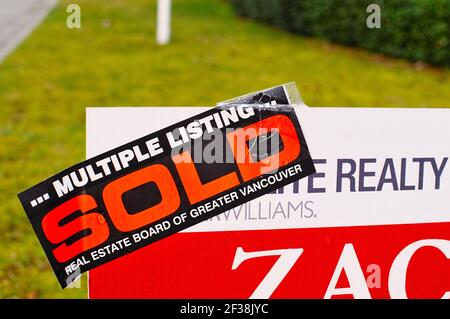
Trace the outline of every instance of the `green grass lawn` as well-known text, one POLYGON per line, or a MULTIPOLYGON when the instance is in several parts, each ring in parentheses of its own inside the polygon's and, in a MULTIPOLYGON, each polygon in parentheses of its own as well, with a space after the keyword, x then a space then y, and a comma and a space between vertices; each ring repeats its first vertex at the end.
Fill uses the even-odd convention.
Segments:
POLYGON ((163 47, 155 45, 155 0, 79 0, 82 10, 82 30, 70 30, 65 27, 65 6, 70 1, 62 1, 41 26, 11 55, 0 66, 0 297, 56 297, 69 298, 86 296, 86 283, 79 289, 61 290, 16 196, 18 192, 85 158, 85 106, 180 105, 213 105, 218 101, 258 89, 290 81, 296 82, 307 104, 315 106, 347 106, 448 107, 450 99, 450 71, 418 66, 357 50, 345 48, 310 39, 303 38, 235 17, 226 1, 214 0, 175 0, 173 8, 173 38, 170 45, 163 47))

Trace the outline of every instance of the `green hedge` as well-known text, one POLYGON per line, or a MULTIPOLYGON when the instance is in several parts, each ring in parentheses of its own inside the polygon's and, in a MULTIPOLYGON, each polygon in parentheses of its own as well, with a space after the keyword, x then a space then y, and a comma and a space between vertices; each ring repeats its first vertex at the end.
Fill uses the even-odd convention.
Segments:
POLYGON ((422 61, 441 66, 450 66, 450 0, 230 0, 236 12, 240 15, 270 24, 300 34, 319 37, 343 44, 359 47, 414 61, 422 61), (369 29, 366 25, 366 20, 369 14, 365 10, 371 2, 381 6, 381 29, 369 29))

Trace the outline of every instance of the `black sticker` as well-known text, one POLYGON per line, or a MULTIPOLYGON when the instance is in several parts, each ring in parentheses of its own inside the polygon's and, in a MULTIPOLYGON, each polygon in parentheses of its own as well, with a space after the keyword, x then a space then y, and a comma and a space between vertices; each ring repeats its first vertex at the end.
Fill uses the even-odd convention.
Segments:
POLYGON ((62 287, 66 287, 82 273, 189 227, 316 172, 304 137, 293 107, 276 105, 270 107, 230 104, 209 110, 78 164, 40 183, 18 195, 45 252, 62 287))

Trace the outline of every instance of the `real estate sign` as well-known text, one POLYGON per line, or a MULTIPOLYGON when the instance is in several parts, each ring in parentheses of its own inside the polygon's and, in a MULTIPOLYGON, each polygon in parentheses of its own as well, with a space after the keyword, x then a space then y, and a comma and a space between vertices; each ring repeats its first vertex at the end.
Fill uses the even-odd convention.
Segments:
MULTIPOLYGON (((322 108, 298 107, 296 112, 309 145, 317 173, 234 208, 172 236, 92 270, 89 274, 89 293, 92 298, 326 298, 346 297, 369 298, 450 298, 450 207, 448 199, 450 192, 450 142, 450 109, 322 108)), ((128 108, 87 108, 87 154, 89 158, 129 141, 206 110, 195 107, 154 107, 128 108)))

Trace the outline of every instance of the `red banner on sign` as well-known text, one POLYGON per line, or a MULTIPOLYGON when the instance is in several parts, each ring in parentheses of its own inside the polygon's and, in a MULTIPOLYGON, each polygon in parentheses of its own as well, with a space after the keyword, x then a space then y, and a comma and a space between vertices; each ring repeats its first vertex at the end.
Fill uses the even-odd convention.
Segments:
POLYGON ((89 288, 90 298, 285 298, 434 298, 450 297, 450 236, 450 223, 421 224, 300 229, 186 233, 179 233, 92 270, 89 275, 89 288))

